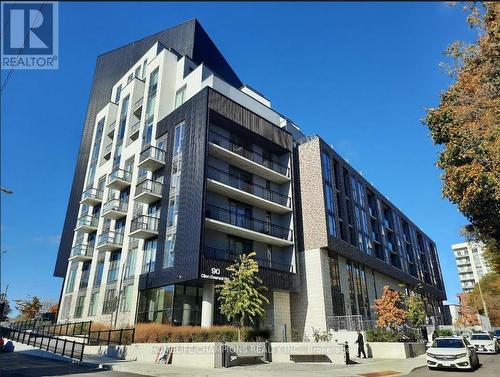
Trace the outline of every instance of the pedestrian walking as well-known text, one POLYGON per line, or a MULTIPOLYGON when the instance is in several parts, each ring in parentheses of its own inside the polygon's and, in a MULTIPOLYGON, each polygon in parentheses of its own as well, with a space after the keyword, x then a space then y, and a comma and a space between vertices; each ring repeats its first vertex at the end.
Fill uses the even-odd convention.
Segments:
POLYGON ((432 334, 432 338, 433 342, 437 337, 439 337, 438 333, 436 329, 435 328, 432 334))
POLYGON ((355 343, 359 344, 358 345, 358 358, 361 358, 361 354, 363 354, 363 358, 366 358, 366 354, 364 348, 364 339, 362 334, 360 330, 358 330, 357 333, 358 333, 358 337, 355 343))

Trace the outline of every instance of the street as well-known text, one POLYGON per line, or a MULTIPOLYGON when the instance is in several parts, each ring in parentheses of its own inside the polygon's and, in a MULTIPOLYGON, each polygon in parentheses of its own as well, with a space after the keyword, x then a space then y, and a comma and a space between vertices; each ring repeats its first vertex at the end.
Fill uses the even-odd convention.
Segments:
POLYGON ((61 376, 69 375, 74 376, 92 376, 96 375, 100 377, 138 377, 141 375, 131 373, 112 371, 106 371, 87 366, 49 359, 27 355, 20 352, 12 353, 0 353, 0 377, 22 377, 61 376))
POLYGON ((476 371, 472 372, 465 371, 459 370, 430 370, 426 367, 418 369, 409 374, 412 377, 453 377, 457 376, 464 377, 464 373, 465 374, 469 373, 470 375, 484 377, 495 377, 499 375, 500 365, 500 354, 495 355, 487 354, 479 354, 479 359, 481 366, 476 371))

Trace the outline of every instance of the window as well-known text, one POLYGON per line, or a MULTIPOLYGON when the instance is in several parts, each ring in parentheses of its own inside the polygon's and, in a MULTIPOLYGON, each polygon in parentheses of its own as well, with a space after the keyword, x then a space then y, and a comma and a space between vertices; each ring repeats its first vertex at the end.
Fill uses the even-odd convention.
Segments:
POLYGON ((116 304, 115 289, 110 289, 106 291, 105 298, 103 305, 102 315, 103 314, 109 314, 114 312, 116 308, 116 304))
POLYGON ((176 236, 175 234, 171 234, 167 236, 165 249, 166 253, 163 264, 163 268, 166 268, 173 267, 173 256, 175 244, 175 240, 176 236))
POLYGON ((243 254, 247 254, 253 251, 253 241, 238 237, 234 236, 228 235, 228 250, 231 254, 235 254, 239 255, 243 254))
POLYGON ((184 103, 185 99, 186 86, 184 86, 176 92, 175 101, 175 109, 182 105, 184 103))
POLYGON ((141 65, 137 66, 134 72, 134 77, 139 78, 140 78, 140 76, 141 66, 139 66, 141 65))
POLYGON ((97 264, 95 273, 94 282, 94 286, 100 286, 102 281, 103 272, 104 266, 104 259, 100 259, 97 264))
POLYGON ((334 208, 334 202, 335 200, 333 190, 333 179, 332 175, 331 164, 329 155, 325 151, 322 154, 322 159, 323 171, 326 202, 327 217, 328 225, 328 231, 329 235, 335 237, 336 235, 336 226, 334 208))
POLYGON ((186 124, 182 123, 176 127, 174 137, 174 146, 173 155, 175 156, 181 153, 183 145, 185 129, 185 125, 186 124))
POLYGON ((112 253, 111 252, 110 258, 108 276, 108 283, 112 282, 117 281, 118 277, 119 262, 120 260, 121 255, 121 251, 116 251, 112 253))
POLYGON ((124 276, 126 278, 130 278, 134 276, 135 275, 136 261, 137 253, 137 249, 131 249, 127 254, 125 269, 124 276))
POLYGON ((151 74, 149 80, 146 108, 145 117, 145 122, 143 136, 143 147, 150 144, 152 139, 154 120, 154 113, 156 104, 156 100, 158 77, 159 71, 157 67, 151 74))
POLYGON ((73 292, 75 279, 76 278, 77 268, 75 265, 72 265, 69 272, 68 278, 68 282, 66 288, 66 293, 68 293, 73 292))
POLYGON ((90 302, 89 305, 88 316, 95 316, 97 312, 98 299, 99 293, 97 292, 95 292, 91 294, 90 302))
POLYGON ((89 262, 84 262, 82 265, 82 266, 79 289, 82 290, 82 289, 86 289, 88 285, 89 274, 90 272, 90 267, 91 263, 89 262))
POLYGON ((141 77, 144 79, 146 76, 147 63, 147 59, 145 59, 142 66, 142 73, 141 77))
POLYGON ((144 253, 143 262, 142 273, 146 273, 153 272, 155 269, 156 250, 157 246, 157 239, 150 239, 144 242, 144 253))
POLYGON ((120 311, 123 312, 128 312, 130 311, 132 296, 132 291, 133 285, 128 285, 124 287, 122 296, 121 301, 120 311))
POLYGON ((123 139, 124 138, 127 120, 127 117, 129 102, 130 97, 128 96, 124 98, 121 108, 119 125, 118 132, 118 139, 119 141, 123 139))
POLYGON ((81 318, 83 311, 84 302, 85 296, 79 296, 77 300, 77 305, 76 303, 74 318, 81 318))
POLYGON ((113 102, 118 103, 120 100, 121 93, 122 87, 121 83, 117 88, 115 94, 115 101, 113 102))

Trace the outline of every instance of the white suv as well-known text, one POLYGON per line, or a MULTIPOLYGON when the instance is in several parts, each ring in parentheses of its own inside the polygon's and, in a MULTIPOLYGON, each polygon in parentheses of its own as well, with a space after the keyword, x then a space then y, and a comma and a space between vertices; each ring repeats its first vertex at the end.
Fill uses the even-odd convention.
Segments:
POLYGON ((470 336, 469 341, 475 348, 478 353, 493 353, 495 354, 499 352, 499 346, 496 340, 488 333, 475 333, 470 336))
POLYGON ((473 370, 479 366, 479 360, 475 348, 465 339, 461 337, 438 337, 433 341, 431 346, 426 352, 427 365, 429 369, 444 368, 464 369, 473 370))

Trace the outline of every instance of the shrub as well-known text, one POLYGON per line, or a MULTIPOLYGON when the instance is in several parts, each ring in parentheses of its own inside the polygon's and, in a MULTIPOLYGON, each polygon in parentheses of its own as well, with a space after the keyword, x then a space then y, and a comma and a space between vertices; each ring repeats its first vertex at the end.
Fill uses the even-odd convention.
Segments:
POLYGON ((244 341, 264 341, 270 339, 271 335, 271 330, 268 328, 256 328, 258 329, 249 328, 248 330, 244 332, 243 337, 244 341))
POLYGON ((420 335, 417 330, 409 329, 398 331, 391 331, 384 329, 378 328, 374 330, 367 331, 366 336, 368 342, 414 342, 420 339, 420 335))
POLYGON ((448 329, 439 329, 437 330, 438 336, 453 336, 453 334, 452 330, 448 329))
POLYGON ((323 331, 322 333, 319 329, 315 329, 313 326, 312 328, 314 341, 317 342, 328 342, 331 340, 332 336, 328 331, 323 331))
MULTIPOLYGON (((238 337, 238 328, 231 326, 213 326, 208 328, 204 328, 195 326, 174 326, 165 324, 153 323, 138 323, 135 328, 135 338, 134 342, 140 343, 179 342, 210 342, 233 341, 237 341, 238 337)), ((257 338, 255 333, 251 334, 250 329, 242 328, 245 339, 257 338)), ((258 335, 262 333, 256 333, 258 335)))

